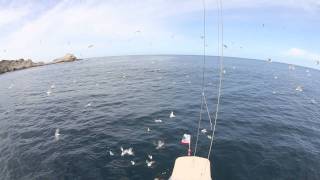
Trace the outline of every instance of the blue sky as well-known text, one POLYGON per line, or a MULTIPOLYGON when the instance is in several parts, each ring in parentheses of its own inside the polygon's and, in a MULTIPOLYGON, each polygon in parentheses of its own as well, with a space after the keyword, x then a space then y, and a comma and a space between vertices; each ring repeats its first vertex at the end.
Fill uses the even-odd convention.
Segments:
MULTIPOLYGON (((202 54, 202 0, 136 0, 78 1, 74 0, 64 1, 4 1, 0 1, 0 59, 30 58, 36 61, 50 61, 69 52, 73 53, 81 58, 113 55, 148 54, 202 54), (93 45, 92 49, 87 47, 93 45)), ((283 0, 279 1, 273 0, 224 0, 223 5, 225 43, 228 47, 225 51, 226 56, 261 59, 271 58, 275 61, 283 62, 317 68, 316 61, 320 59, 320 34, 320 0, 283 0)), ((217 18, 216 1, 207 0, 207 52, 211 55, 217 55, 217 18)))

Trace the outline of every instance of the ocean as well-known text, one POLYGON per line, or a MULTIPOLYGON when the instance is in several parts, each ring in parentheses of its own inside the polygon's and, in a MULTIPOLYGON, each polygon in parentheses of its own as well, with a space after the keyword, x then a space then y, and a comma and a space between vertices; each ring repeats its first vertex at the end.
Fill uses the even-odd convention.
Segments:
MULTIPOLYGON (((191 145, 193 152, 195 142, 201 102, 203 56, 162 56, 120 56, 84 59, 80 61, 32 68, 0 75, 0 180, 109 180, 168 179, 171 174, 175 158, 187 155, 187 146, 180 143, 183 133, 192 134, 191 145), (121 156, 121 146, 125 149, 132 148, 134 154, 121 156), (148 168, 146 160, 151 161, 147 155, 152 155, 154 163, 148 168), (157 148, 158 141, 165 142, 161 148, 157 148), (172 110, 176 118, 168 118, 172 110), (57 128, 61 135, 54 136, 57 128)), ((214 144, 210 159, 212 177, 216 180, 281 180, 315 180, 320 179, 320 71, 298 66, 293 68, 281 63, 226 57, 224 61, 224 70, 221 103, 214 144)), ((217 57, 209 56, 206 61, 205 88, 209 111, 212 117, 215 112, 218 88, 219 62, 217 57)), ((207 136, 211 131, 208 117, 204 111, 200 129, 207 129, 208 133, 200 133, 197 156, 207 157, 210 140, 207 136)))

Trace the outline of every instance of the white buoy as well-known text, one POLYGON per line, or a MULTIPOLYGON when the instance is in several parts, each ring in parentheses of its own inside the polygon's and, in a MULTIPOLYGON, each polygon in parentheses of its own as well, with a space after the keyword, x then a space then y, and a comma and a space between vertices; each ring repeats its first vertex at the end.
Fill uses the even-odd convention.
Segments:
POLYGON ((153 120, 157 123, 161 123, 163 121, 161 119, 160 119, 153 120))
POLYGON ((171 118, 175 118, 177 116, 175 116, 173 111, 172 110, 169 116, 171 118))

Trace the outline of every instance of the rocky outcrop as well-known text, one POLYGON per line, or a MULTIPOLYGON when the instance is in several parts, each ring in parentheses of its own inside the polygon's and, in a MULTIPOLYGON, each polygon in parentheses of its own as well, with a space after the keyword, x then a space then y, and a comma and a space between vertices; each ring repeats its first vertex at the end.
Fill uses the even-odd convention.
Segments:
POLYGON ((24 69, 32 67, 41 66, 45 64, 43 63, 35 63, 31 61, 33 60, 27 59, 28 60, 20 59, 18 60, 4 60, 0 61, 0 74, 12 71, 24 69))
POLYGON ((79 60, 77 57, 72 54, 69 53, 64 56, 60 58, 53 60, 53 63, 58 63, 71 62, 79 60))
POLYGON ((56 59, 49 63, 41 63, 43 62, 36 63, 29 59, 25 60, 24 59, 14 60, 4 60, 0 61, 0 74, 17 70, 19 70, 34 67, 38 66, 54 64, 58 63, 71 62, 79 60, 77 57, 72 54, 69 53, 64 56, 60 58, 56 59))
POLYGON ((69 53, 64 56, 60 58, 56 59, 49 63, 45 63, 41 62, 37 63, 31 62, 33 61, 29 59, 25 60, 23 59, 15 60, 4 60, 0 61, 0 74, 17 70, 19 70, 34 67, 38 66, 54 64, 58 63, 71 62, 79 60, 77 57, 72 54, 69 53))

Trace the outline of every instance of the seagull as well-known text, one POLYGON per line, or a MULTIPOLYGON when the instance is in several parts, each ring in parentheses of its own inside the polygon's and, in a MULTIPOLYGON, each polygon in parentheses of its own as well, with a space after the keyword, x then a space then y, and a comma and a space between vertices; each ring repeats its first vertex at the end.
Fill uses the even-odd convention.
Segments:
POLYGON ((160 140, 159 139, 156 147, 156 149, 161 149, 164 145, 165 144, 164 141, 160 140))
POLYGON ((52 92, 53 91, 49 90, 46 92, 48 96, 50 96, 52 92))
POLYGON ((49 87, 52 89, 56 88, 55 87, 55 85, 53 84, 49 87))
POLYGON ((91 44, 92 45, 88 45, 88 48, 91 48, 95 46, 91 44))
POLYGON ((135 162, 134 161, 130 161, 133 166, 135 165, 135 162))
POLYGON ((84 107, 89 107, 93 104, 89 103, 84 107))
POLYGON ((202 129, 201 131, 203 134, 207 133, 207 130, 206 129, 202 129))
POLYGON ((276 76, 274 76, 274 79, 278 79, 278 77, 276 76))
POLYGON ((60 133, 59 132, 59 128, 57 128, 55 132, 55 139, 58 140, 59 140, 60 133))
POLYGON ((173 112, 172 110, 169 117, 171 118, 175 118, 176 117, 173 112))
POLYGON ((120 149, 121 149, 121 156, 128 155, 134 155, 133 149, 131 148, 127 149, 123 149, 122 145, 120 149))
POLYGON ((109 149, 109 154, 110 156, 114 156, 114 153, 110 150, 109 149))
POLYGON ((151 161, 153 159, 152 155, 148 155, 148 157, 151 161))
POLYGON ((296 91, 302 92, 303 90, 302 86, 297 86, 296 89, 296 91))
POLYGON ((151 131, 150 128, 147 128, 147 132, 150 132, 151 131))
POLYGON ((223 44, 224 48, 228 48, 228 46, 224 44, 224 46, 223 44))
POLYGON ((311 103, 316 104, 317 104, 317 101, 315 99, 311 99, 311 103))
POLYGON ((146 160, 146 163, 148 167, 150 167, 156 162, 154 161, 150 161, 146 160))
POLYGON ((223 70, 223 74, 226 74, 226 70, 223 70))
POLYGON ((163 121, 161 119, 160 119, 153 120, 157 123, 161 123, 163 121))
POLYGON ((13 84, 10 84, 9 88, 8 86, 8 89, 12 89, 14 85, 13 84))
POLYGON ((293 65, 289 65, 288 69, 289 67, 289 70, 295 70, 295 66, 293 65))
POLYGON ((268 62, 272 62, 271 58, 268 58, 268 62))

